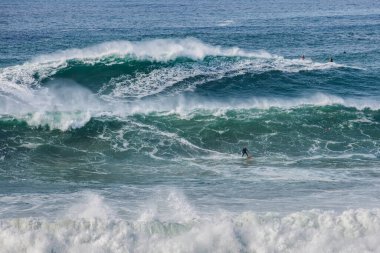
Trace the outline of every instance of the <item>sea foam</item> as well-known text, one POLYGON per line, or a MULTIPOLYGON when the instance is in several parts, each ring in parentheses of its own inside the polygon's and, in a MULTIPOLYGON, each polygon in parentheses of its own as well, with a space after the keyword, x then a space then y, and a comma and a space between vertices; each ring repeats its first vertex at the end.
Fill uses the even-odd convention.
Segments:
MULTIPOLYGON (((380 209, 352 209, 340 212, 335 211, 309 210, 281 214, 272 212, 260 213, 249 211, 233 213, 224 211, 209 213, 199 213, 179 190, 172 189, 162 189, 157 191, 151 199, 141 206, 139 218, 120 217, 112 206, 101 196, 94 192, 84 192, 76 194, 70 205, 62 210, 54 217, 42 217, 6 218, 0 219, 0 240, 1 252, 76 252, 80 253, 93 252, 256 252, 260 253, 275 252, 379 252, 380 246, 378 239, 380 235, 380 209)), ((68 195, 63 195, 51 204, 56 205, 62 196, 68 200, 68 195)), ((128 208, 128 201, 123 201, 124 208, 128 208)))
POLYGON ((290 252, 379 252, 380 246, 378 239, 380 235, 380 210, 357 209, 340 212, 314 210, 291 213, 287 215, 282 215, 270 213, 262 214, 247 212, 236 215, 226 214, 213 216, 209 218, 203 217, 190 222, 167 222, 158 220, 148 221, 132 221, 97 217, 76 219, 62 218, 51 220, 40 218, 28 218, 6 219, 0 220, 0 243, 2 252, 144 252, 290 252))

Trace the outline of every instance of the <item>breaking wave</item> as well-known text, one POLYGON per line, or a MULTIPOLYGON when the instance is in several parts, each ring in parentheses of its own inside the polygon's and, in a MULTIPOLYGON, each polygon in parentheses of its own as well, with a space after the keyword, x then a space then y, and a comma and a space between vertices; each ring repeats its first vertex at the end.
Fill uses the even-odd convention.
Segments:
MULTIPOLYGON (((192 212, 187 211, 182 214, 191 219, 177 218, 173 217, 169 220, 155 218, 150 215, 146 216, 144 211, 137 220, 127 220, 118 218, 98 195, 90 195, 84 203, 72 206, 63 217, 53 219, 41 218, 12 218, 0 220, 0 243, 4 252, 29 252, 33 251, 44 252, 166 252, 319 252, 378 252, 380 248, 378 240, 380 233, 380 209, 353 209, 341 212, 314 210, 297 212, 286 214, 245 212, 239 214, 221 213, 211 217, 196 215, 192 212)), ((181 202, 179 207, 172 203, 173 212, 178 213, 180 208, 188 208, 177 195, 169 196, 168 201, 181 202)))
POLYGON ((343 65, 332 63, 320 63, 309 60, 302 61, 297 59, 285 59, 284 57, 271 54, 265 51, 248 51, 235 47, 226 48, 219 46, 213 46, 193 38, 184 39, 157 39, 137 42, 123 41, 108 42, 81 49, 71 49, 59 51, 55 53, 38 56, 23 64, 0 69, 0 92, 17 96, 28 92, 28 88, 38 88, 47 80, 58 78, 71 79, 76 82, 86 80, 89 86, 101 81, 100 87, 106 87, 112 85, 121 86, 126 89, 133 84, 135 92, 125 94, 132 96, 138 96, 154 93, 185 79, 201 76, 207 76, 206 80, 220 79, 225 76, 241 75, 246 73, 272 71, 294 72, 320 70, 344 67, 343 65))

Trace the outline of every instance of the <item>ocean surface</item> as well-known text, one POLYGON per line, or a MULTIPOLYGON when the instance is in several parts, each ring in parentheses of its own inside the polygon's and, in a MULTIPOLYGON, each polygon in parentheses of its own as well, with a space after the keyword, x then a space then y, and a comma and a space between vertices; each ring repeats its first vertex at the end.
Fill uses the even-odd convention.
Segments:
POLYGON ((89 0, 1 0, 0 5, 0 252, 55 252, 254 252, 258 253, 309 252, 380 252, 380 1, 370 0, 298 0, 236 0, 153 1, 89 0), (240 151, 246 146, 254 158, 242 158, 240 151))

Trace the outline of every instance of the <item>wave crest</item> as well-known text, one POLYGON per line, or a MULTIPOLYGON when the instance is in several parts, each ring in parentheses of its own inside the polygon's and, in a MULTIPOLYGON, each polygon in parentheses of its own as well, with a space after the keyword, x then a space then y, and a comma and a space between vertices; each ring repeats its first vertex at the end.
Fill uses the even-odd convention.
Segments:
POLYGON ((181 57, 189 58, 195 60, 201 60, 208 56, 247 57, 268 58, 272 58, 275 56, 265 51, 249 52, 237 47, 224 48, 220 46, 212 46, 194 38, 186 38, 184 39, 156 39, 137 42, 125 41, 115 41, 102 43, 97 45, 81 49, 73 49, 65 50, 50 54, 35 57, 32 61, 34 63, 43 63, 61 61, 59 62, 64 62, 68 60, 75 59, 83 60, 100 59, 109 56, 116 56, 121 57, 128 56, 140 60, 168 61, 181 57))

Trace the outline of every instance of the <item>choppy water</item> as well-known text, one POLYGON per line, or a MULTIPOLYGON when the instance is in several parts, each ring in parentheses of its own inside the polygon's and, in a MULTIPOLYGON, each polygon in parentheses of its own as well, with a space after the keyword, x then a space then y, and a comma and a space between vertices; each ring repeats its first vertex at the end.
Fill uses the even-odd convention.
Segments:
POLYGON ((33 1, 5 1, 0 6, 0 252, 380 252, 380 76, 380 4, 375 1, 321 1, 317 2, 265 1, 198 1, 188 2, 153 1, 137 2, 109 1, 33 1), (245 145, 254 156, 251 160, 242 159, 239 152, 245 145))

